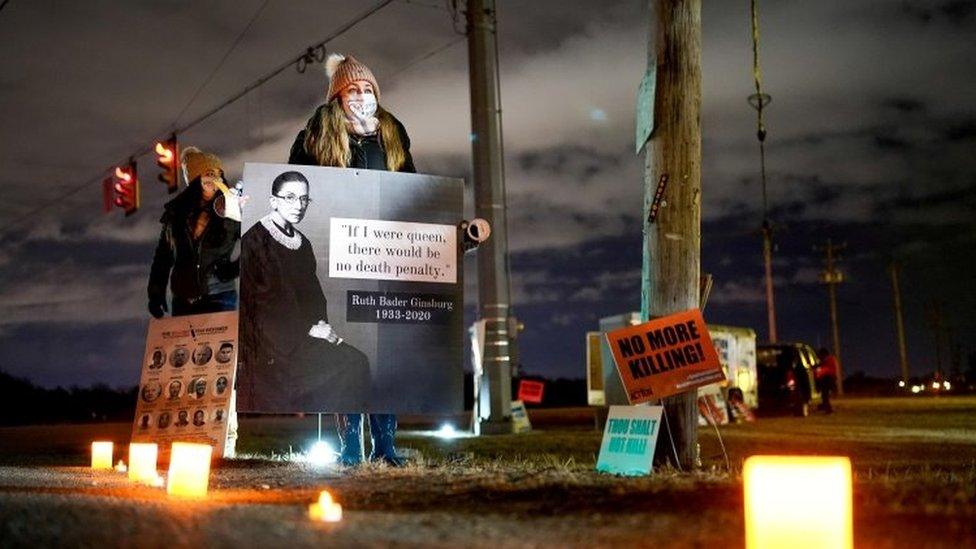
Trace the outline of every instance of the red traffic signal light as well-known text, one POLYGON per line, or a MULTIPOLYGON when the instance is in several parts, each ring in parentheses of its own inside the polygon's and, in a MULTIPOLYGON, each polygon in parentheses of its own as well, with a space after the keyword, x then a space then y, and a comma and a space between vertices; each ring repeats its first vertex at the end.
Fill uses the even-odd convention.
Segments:
POLYGON ((158 142, 155 146, 155 152, 157 156, 157 164, 162 170, 158 177, 159 181, 167 185, 169 194, 177 191, 179 179, 178 158, 178 144, 175 135, 164 141, 158 142))
POLYGON ((139 184, 137 174, 137 163, 131 159, 127 165, 115 168, 114 177, 115 205, 123 209, 126 216, 131 215, 137 211, 140 205, 140 199, 139 184))

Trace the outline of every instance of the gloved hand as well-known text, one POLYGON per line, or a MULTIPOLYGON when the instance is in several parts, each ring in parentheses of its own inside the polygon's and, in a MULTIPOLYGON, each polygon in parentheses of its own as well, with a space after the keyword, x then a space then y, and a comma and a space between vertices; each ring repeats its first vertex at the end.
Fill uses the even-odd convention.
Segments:
POLYGON ((165 298, 150 298, 148 306, 149 311, 151 315, 155 318, 162 318, 167 311, 168 313, 168 307, 167 307, 165 298))

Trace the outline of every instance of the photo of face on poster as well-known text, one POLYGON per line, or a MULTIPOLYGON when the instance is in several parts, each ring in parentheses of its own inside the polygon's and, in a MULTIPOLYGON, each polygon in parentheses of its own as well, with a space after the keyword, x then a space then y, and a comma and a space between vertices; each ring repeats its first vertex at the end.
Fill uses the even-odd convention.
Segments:
POLYGON ((160 383, 153 381, 143 386, 140 394, 143 401, 148 402, 153 402, 162 394, 162 387, 160 383))
POLYGON ((188 391, 192 399, 202 399, 206 394, 207 382, 205 377, 195 377, 190 383, 188 391))
POLYGON ((202 410, 198 410, 194 412, 193 422, 194 426, 203 426, 205 423, 205 412, 202 410))
POLYGON ((160 369, 165 364, 166 360, 166 356, 165 352, 162 348, 158 348, 153 351, 152 358, 151 362, 149 366, 150 369, 160 369))
POLYGON ((175 426, 179 427, 183 427, 189 425, 188 415, 188 411, 184 410, 180 410, 178 413, 177 420, 175 426))
POLYGON ((194 351, 192 357, 193 363, 198 366, 202 366, 209 362, 213 354, 213 350, 206 342, 198 346, 194 351))
POLYGON ((226 392, 228 384, 227 376, 221 376, 216 379, 215 384, 215 394, 219 396, 222 395, 226 392))
POLYGON ((229 362, 233 359, 234 349, 234 344, 227 342, 221 344, 217 353, 216 361, 220 364, 225 364, 229 362))
POLYGON ((171 366, 175 368, 180 368, 186 364, 189 358, 189 352, 186 347, 177 347, 171 352, 170 361, 171 366))
POLYGON ((274 413, 309 412, 452 412, 460 410, 463 397, 462 349, 463 293, 458 238, 463 185, 460 180, 413 174, 362 170, 246 163, 245 184, 251 197, 243 214, 241 265, 241 371, 237 382, 238 410, 274 413))
POLYGON ((173 400, 179 399, 181 394, 182 388, 182 382, 178 380, 174 380, 169 383, 168 388, 168 399, 173 400))
POLYGON ((168 412, 162 412, 159 416, 157 425, 159 429, 165 429, 170 426, 171 420, 171 414, 168 412))

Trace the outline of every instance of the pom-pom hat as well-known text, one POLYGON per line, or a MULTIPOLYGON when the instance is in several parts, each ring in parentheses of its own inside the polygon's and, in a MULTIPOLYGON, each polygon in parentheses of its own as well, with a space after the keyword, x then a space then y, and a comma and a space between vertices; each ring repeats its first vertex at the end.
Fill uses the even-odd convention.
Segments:
POLYGON ((372 71, 353 57, 332 52, 325 61, 325 68, 330 81, 326 100, 331 101, 349 84, 358 80, 363 80, 368 82, 372 85, 375 96, 378 102, 380 95, 380 90, 372 71))
POLYGON ((219 158, 213 153, 206 153, 195 147, 186 147, 181 153, 181 163, 183 167, 186 183, 188 184, 204 174, 211 169, 217 170, 223 173, 222 164, 219 158))

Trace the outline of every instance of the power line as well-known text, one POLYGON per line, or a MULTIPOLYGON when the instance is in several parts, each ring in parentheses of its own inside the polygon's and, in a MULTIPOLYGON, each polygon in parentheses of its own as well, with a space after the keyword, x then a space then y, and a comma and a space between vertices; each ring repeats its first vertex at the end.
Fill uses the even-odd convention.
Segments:
POLYGON ((405 66, 401 68, 396 72, 390 75, 389 79, 392 79, 411 69, 415 66, 435 56, 445 50, 466 39, 466 35, 454 37, 452 39, 412 61, 405 66))
POLYGON ((235 49, 248 31, 251 28, 270 0, 264 0, 260 7, 255 11, 250 20, 244 28, 238 35, 210 74, 197 89, 176 117, 173 124, 175 126, 185 113, 187 109, 191 106, 201 93, 212 80, 235 49))
MULTIPOLYGON (((173 130, 173 134, 181 134, 196 126, 279 74, 291 66, 301 67, 303 62, 306 66, 313 58, 318 57, 317 52, 321 51, 324 58, 324 46, 395 0, 380 0, 377 4, 361 13, 340 27, 327 37, 312 46, 308 47, 304 53, 287 61, 225 101, 183 126, 173 130)), ((104 170, 97 175, 91 178, 80 185, 70 188, 68 192, 58 195, 56 199, 45 202, 27 213, 0 227, 0 239, 11 228, 23 221, 42 211, 53 204, 63 203, 64 198, 73 195, 102 178, 104 170)), ((131 158, 139 157, 153 150, 151 144, 126 156, 131 158)))

